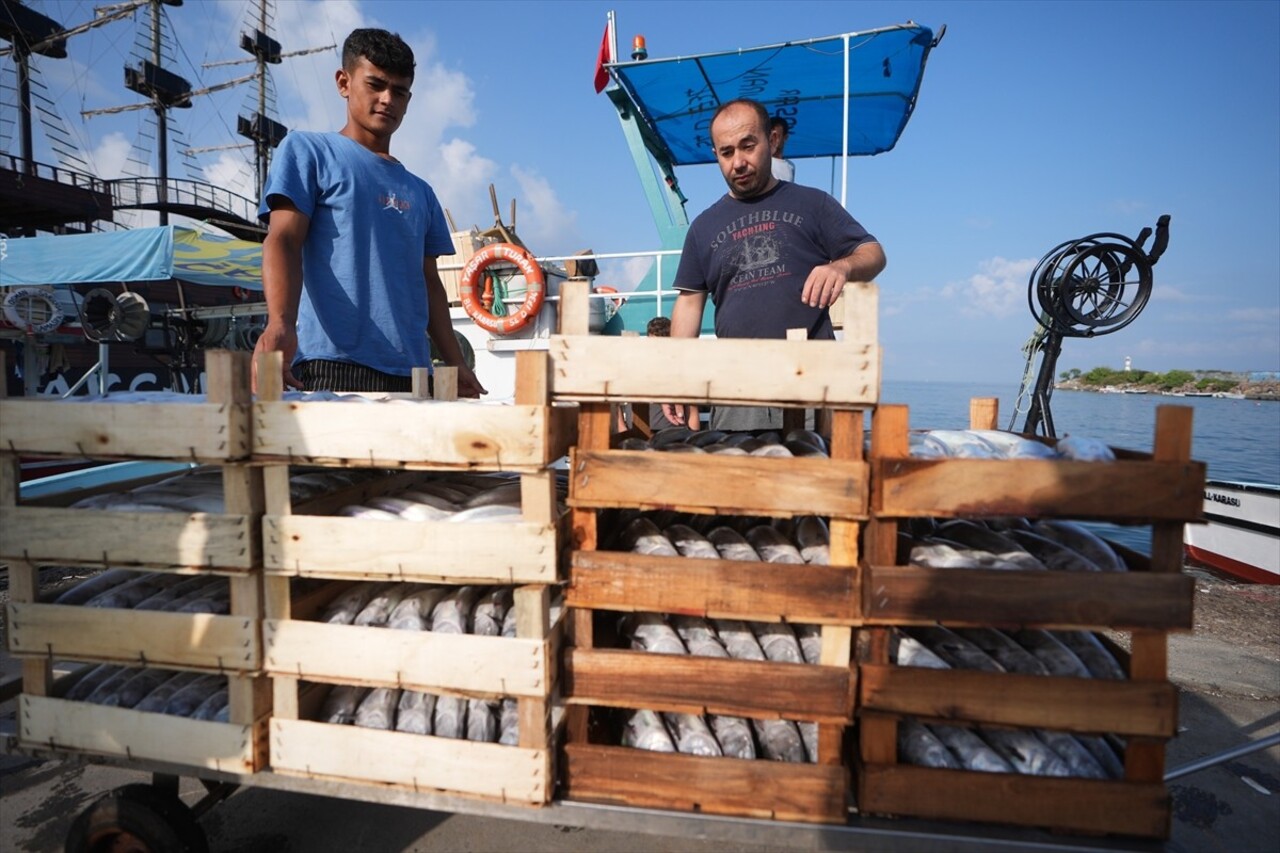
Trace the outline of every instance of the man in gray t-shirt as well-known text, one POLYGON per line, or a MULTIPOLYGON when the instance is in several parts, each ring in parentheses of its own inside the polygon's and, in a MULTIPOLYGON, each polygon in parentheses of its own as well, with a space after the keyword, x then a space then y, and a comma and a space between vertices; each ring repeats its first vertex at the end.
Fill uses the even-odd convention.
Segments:
MULTIPOLYGON (((680 292, 671 315, 673 337, 697 337, 708 294, 715 305, 715 328, 717 337, 784 338, 789 328, 806 328, 811 339, 834 337, 828 310, 848 281, 872 281, 887 263, 879 243, 829 195, 822 191, 779 180, 772 175, 768 114, 758 102, 741 99, 722 104, 710 123, 713 146, 729 192, 695 219, 687 234, 674 285, 680 292)), ((716 410, 712 414, 712 428, 753 429, 781 427, 781 410, 716 410)), ((681 413, 664 405, 664 412, 675 424, 683 421, 681 413)))

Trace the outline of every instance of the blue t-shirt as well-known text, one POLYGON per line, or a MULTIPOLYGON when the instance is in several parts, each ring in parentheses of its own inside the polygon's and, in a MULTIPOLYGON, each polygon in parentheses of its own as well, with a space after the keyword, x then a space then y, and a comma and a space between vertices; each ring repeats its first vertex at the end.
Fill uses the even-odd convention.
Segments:
POLYGON ((428 307, 423 269, 424 257, 454 254, 451 236, 440 205, 430 186, 403 166, 379 156, 339 133, 289 132, 274 155, 259 208, 259 218, 268 218, 270 196, 284 196, 311 220, 303 250, 303 286, 298 315, 298 350, 294 364, 315 358, 351 362, 394 375, 409 375, 414 367, 431 365, 427 335, 428 307))
POLYGON ((805 281, 813 268, 847 256, 863 243, 876 241, 832 196, 820 190, 780 180, 774 190, 744 201, 727 194, 696 218, 688 230, 674 284, 675 289, 708 292, 715 307, 715 336, 727 338, 785 338, 788 328, 806 328, 810 339, 832 339, 834 335, 828 309, 813 308, 800 301, 805 281))

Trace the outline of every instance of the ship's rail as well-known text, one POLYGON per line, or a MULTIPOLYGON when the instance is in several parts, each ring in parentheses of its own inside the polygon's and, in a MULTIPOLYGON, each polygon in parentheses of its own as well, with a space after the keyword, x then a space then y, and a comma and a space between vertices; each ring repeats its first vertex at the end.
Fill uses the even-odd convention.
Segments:
POLYGON ((98 192, 108 192, 108 182, 89 174, 53 165, 28 160, 13 154, 0 153, 0 169, 53 181, 57 183, 98 192))
POLYGON ((165 208, 188 207, 220 212, 248 223, 256 222, 257 202, 228 190, 199 181, 170 178, 164 181, 156 177, 119 178, 107 182, 116 208, 165 208))

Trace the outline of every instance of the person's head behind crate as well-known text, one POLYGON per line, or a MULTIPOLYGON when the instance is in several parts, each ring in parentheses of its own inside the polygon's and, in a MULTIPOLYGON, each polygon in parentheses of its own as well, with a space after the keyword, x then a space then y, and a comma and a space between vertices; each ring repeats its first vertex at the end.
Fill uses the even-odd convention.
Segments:
POLYGON ((651 336, 670 336, 671 322, 668 317, 658 316, 651 319, 648 323, 646 329, 646 335, 651 336))

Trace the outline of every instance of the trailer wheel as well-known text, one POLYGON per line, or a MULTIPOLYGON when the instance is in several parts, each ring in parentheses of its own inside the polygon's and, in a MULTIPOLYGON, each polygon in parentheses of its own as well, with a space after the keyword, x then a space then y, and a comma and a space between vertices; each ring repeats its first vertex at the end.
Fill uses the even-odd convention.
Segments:
POLYGON ((191 811, 181 800, 148 784, 132 784, 116 789, 100 798, 75 819, 67 836, 65 848, 66 853, 209 853, 206 837, 191 811))

